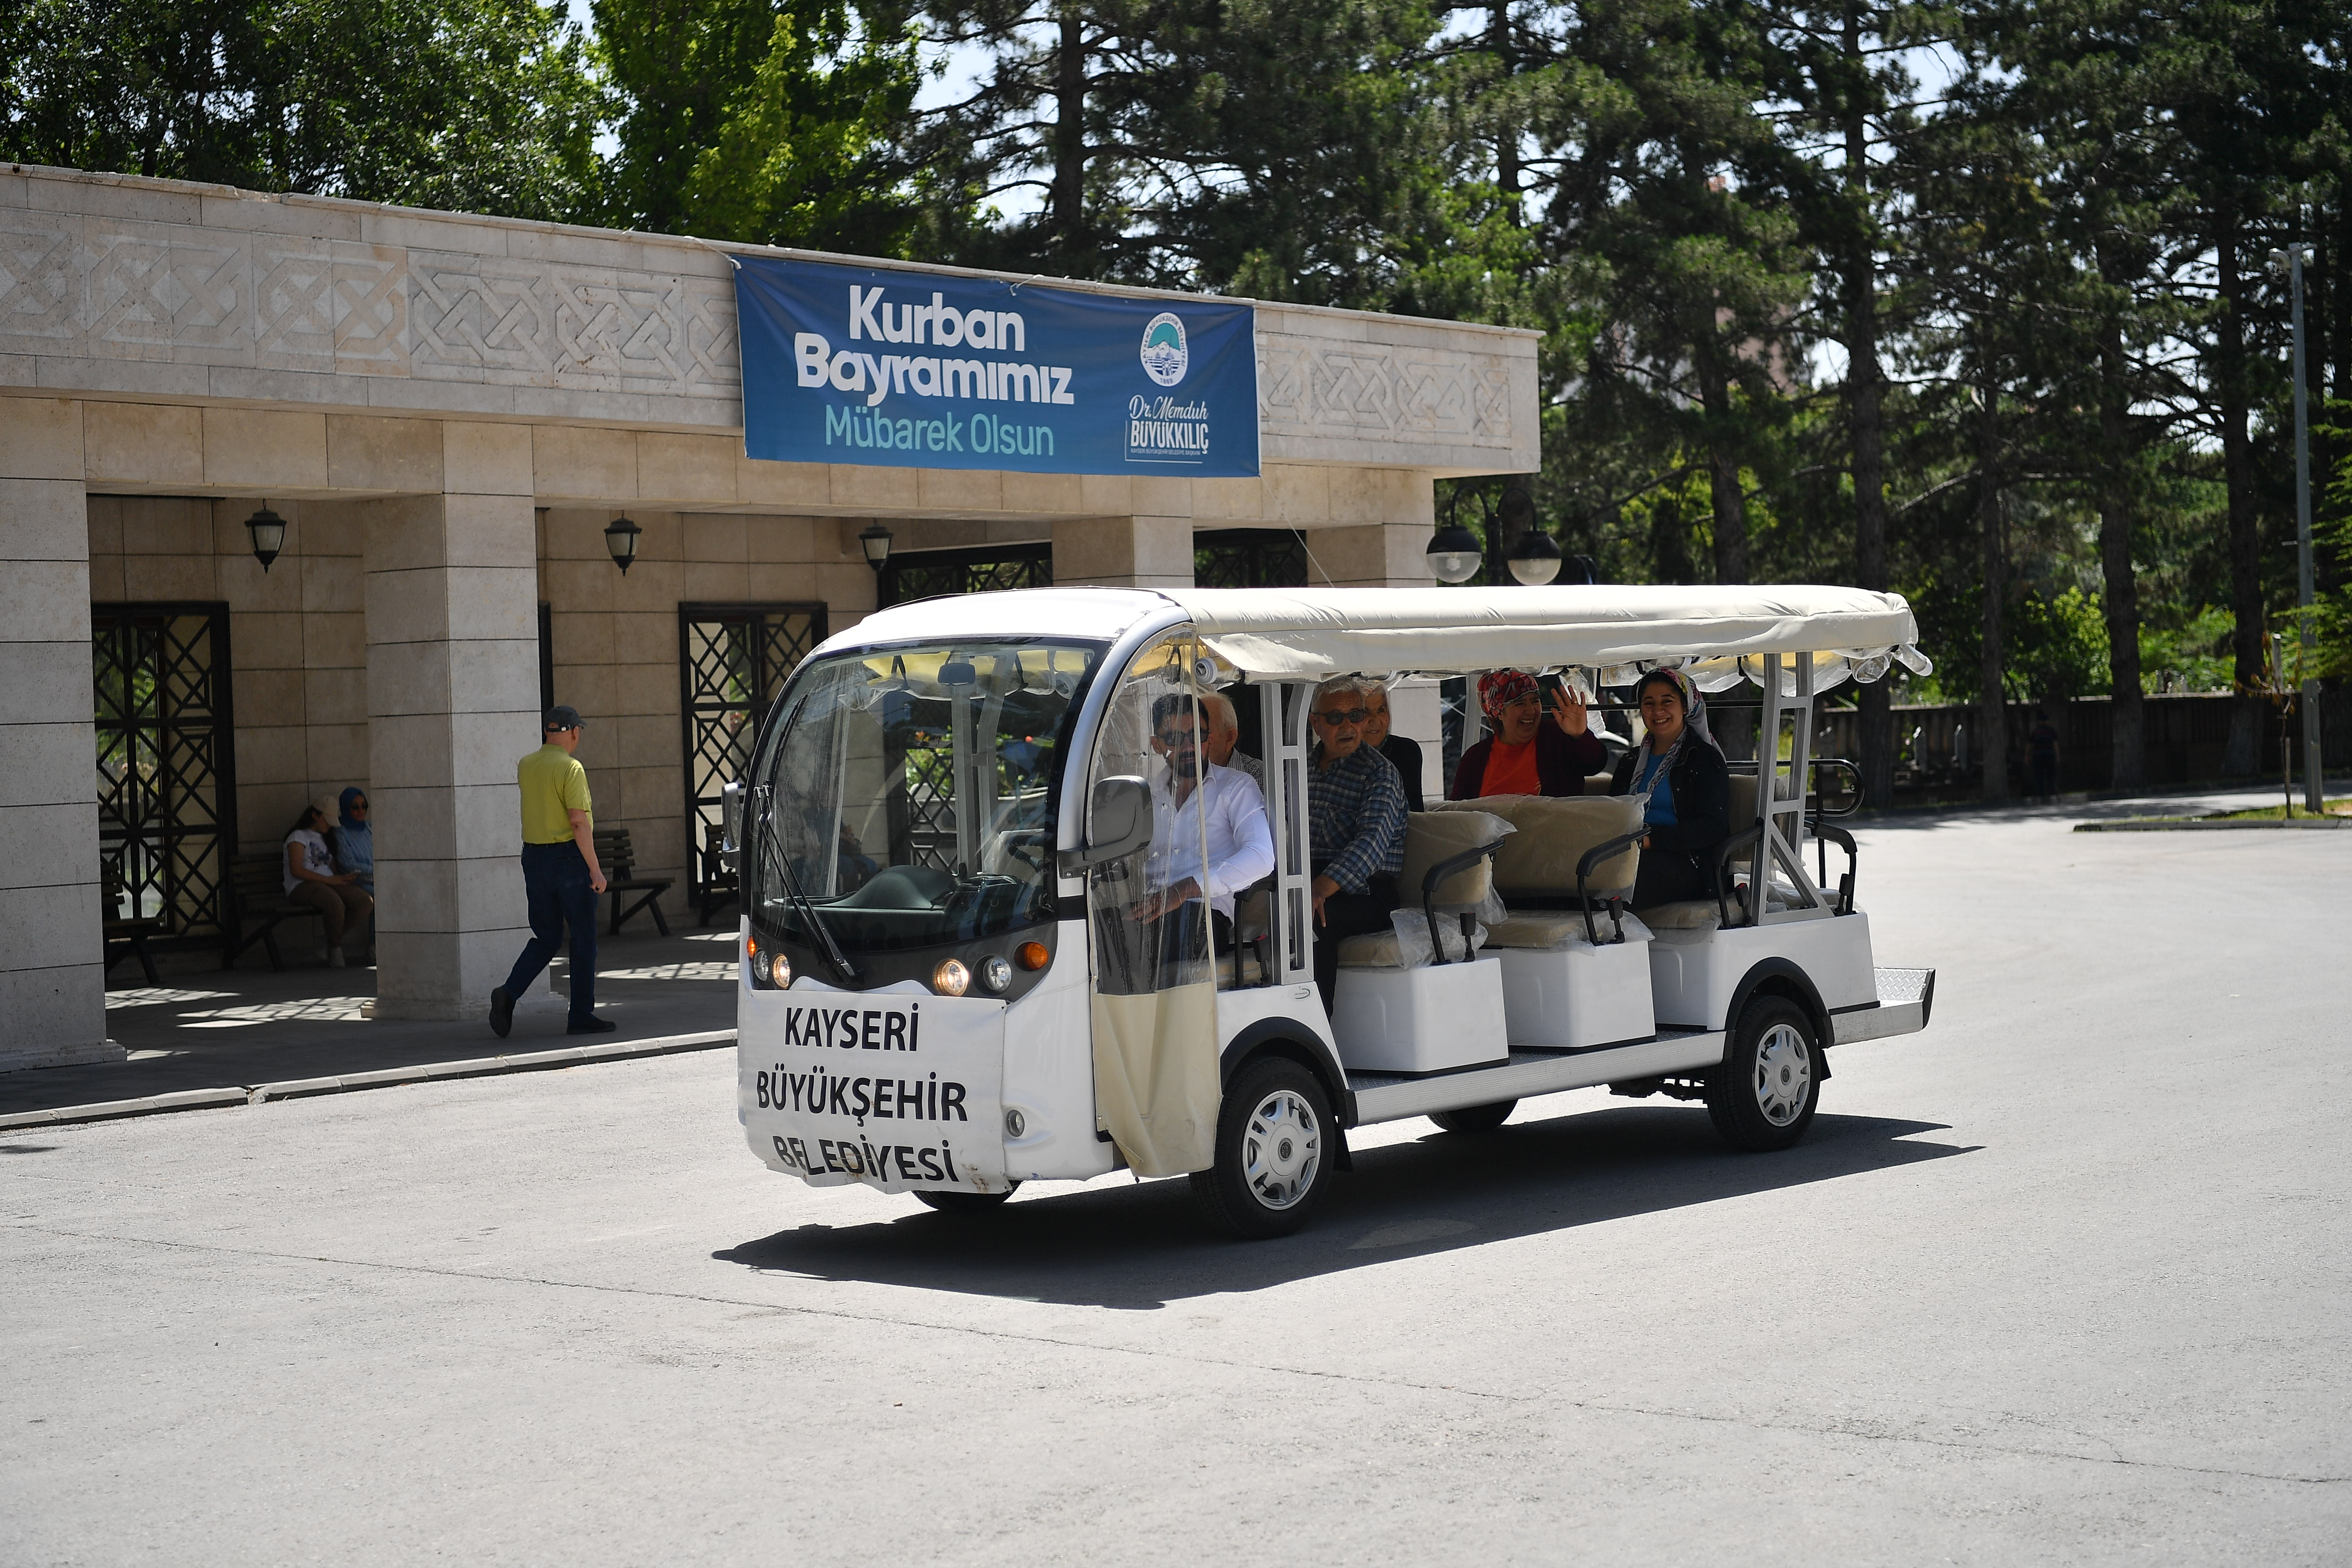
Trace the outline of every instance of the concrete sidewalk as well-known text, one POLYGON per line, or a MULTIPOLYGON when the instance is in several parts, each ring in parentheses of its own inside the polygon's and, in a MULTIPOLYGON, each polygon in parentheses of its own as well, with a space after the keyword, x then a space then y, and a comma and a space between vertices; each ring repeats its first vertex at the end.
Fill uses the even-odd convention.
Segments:
MULTIPOLYGON (((320 1080, 413 1081, 424 1068, 448 1065, 481 1073, 545 1065, 550 1052, 572 1052, 572 1060, 644 1053, 647 1050, 726 1043, 735 1025, 735 933, 731 930, 600 938, 597 1010, 620 1026, 614 1035, 568 1037, 561 994, 518 1012, 510 1035, 501 1041, 483 1020, 458 1022, 373 1021, 364 1012, 375 991, 373 969, 295 965, 279 973, 263 967, 165 975, 160 986, 120 985, 108 993, 109 1034, 130 1052, 125 1062, 0 1073, 0 1118, 100 1104, 161 1100, 150 1108, 234 1102, 268 1085, 320 1084, 320 1080)), ((554 965, 556 991, 568 987, 562 959, 554 965)), ((117 973, 137 982, 137 965, 125 963, 117 973)))

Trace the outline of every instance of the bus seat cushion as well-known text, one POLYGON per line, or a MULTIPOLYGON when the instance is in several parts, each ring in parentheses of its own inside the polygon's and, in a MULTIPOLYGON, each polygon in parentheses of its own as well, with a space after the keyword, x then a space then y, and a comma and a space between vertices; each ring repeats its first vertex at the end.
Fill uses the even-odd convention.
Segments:
POLYGON ((1338 962, 1342 968, 1400 968, 1402 964, 1400 942, 1395 931, 1359 934, 1342 940, 1338 949, 1338 962))
MULTIPOLYGON (((1496 815, 1474 809, 1411 814, 1408 822, 1404 861, 1398 886, 1404 903, 1417 907, 1421 901, 1423 883, 1429 869, 1442 860, 1503 838, 1507 846, 1515 832, 1510 822, 1496 815)), ((1493 886, 1492 859, 1482 859, 1447 878, 1436 891, 1435 901, 1440 908, 1462 908, 1480 904, 1493 886)))
MULTIPOLYGON (((1633 796, 1489 796, 1473 802, 1445 803, 1443 811, 1487 812, 1507 820, 1517 829, 1495 858, 1495 885, 1507 900, 1514 893, 1556 895, 1576 891, 1578 862, 1587 852, 1608 840, 1638 830, 1643 818, 1641 801, 1633 796)), ((1630 847, 1597 867, 1586 886, 1593 895, 1623 894, 1633 887, 1638 865, 1638 849, 1630 847)))

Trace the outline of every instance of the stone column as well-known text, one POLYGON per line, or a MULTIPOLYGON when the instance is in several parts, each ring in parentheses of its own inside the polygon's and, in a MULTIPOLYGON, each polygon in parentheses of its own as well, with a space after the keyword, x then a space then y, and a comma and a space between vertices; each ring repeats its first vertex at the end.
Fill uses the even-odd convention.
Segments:
POLYGON ((1312 557, 1307 578, 1312 585, 1355 586, 1431 586, 1435 581, 1425 554, 1432 530, 1426 523, 1417 522, 1328 527, 1306 530, 1303 536, 1312 557))
POLYGON ((1192 521, 1189 517, 1112 516, 1056 520, 1053 524, 1053 572, 1056 586, 1083 585, 1154 588, 1192 586, 1192 521))
POLYGON ((520 865, 518 759, 538 744, 537 577, 530 434, 527 426, 445 425, 443 494, 364 503, 370 768, 377 826, 378 1018, 479 1019, 529 933, 520 865))
POLYGON ((121 1059, 125 1052, 106 1038, 97 820, 89 537, 80 404, 48 399, 0 398, 0 1069, 121 1059))

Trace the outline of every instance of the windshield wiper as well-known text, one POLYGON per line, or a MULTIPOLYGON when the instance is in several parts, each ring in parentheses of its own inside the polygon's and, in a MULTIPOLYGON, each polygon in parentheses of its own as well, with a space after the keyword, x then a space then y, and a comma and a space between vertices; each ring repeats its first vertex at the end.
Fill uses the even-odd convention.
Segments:
POLYGON ((839 946, 830 929, 818 913, 814 905, 803 889, 788 855, 779 857, 776 862, 785 879, 787 892, 806 926, 814 932, 817 945, 828 963, 844 980, 854 982, 858 978, 859 972, 839 946))

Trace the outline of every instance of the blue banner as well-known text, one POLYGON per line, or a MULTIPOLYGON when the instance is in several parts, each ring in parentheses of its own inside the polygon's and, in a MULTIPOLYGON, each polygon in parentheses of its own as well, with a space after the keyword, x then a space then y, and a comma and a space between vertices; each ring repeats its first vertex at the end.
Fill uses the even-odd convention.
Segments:
POLYGON ((772 460, 1056 473, 1255 477, 1259 471, 1254 312, 1248 305, 1203 300, 1139 300, 1006 281, 757 258, 735 258, 748 457, 772 460))

